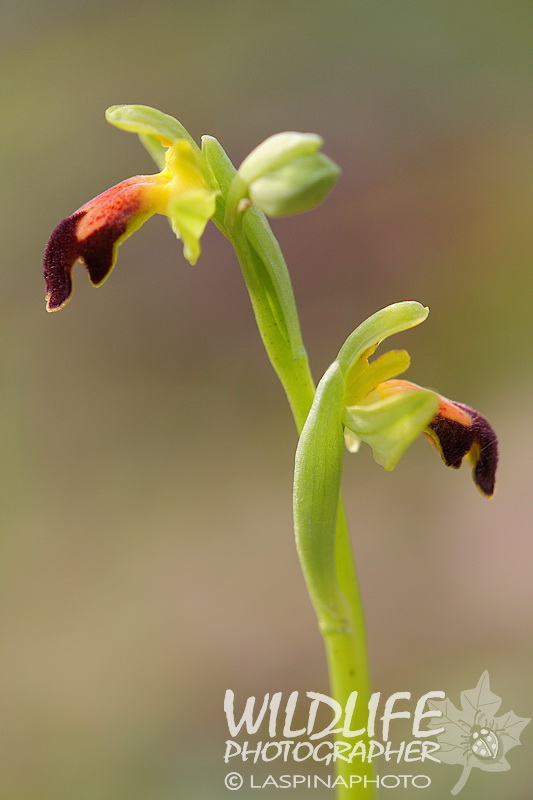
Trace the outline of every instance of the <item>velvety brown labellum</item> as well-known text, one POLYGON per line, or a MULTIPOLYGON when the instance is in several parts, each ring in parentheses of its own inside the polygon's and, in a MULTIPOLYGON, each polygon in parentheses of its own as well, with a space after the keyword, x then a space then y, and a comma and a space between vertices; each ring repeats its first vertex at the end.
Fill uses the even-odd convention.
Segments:
POLYGON ((474 481, 484 495, 490 496, 494 493, 495 477, 498 461, 498 447, 496 434, 486 419, 478 412, 463 404, 450 401, 440 404, 438 413, 428 426, 434 436, 438 441, 443 459, 447 465, 456 468, 460 467, 464 457, 468 454, 473 464, 473 473, 474 481), (465 426, 455 411, 454 407, 465 413, 471 423, 465 426))
POLYGON ((72 215, 61 222, 52 233, 45 251, 43 261, 43 271, 46 283, 49 310, 57 310, 69 299, 72 287, 71 278, 72 269, 78 258, 85 263, 92 283, 97 286, 103 282, 114 265, 116 245, 129 229, 135 230, 134 221, 140 219, 139 215, 153 213, 157 207, 151 205, 149 191, 156 182, 150 177, 140 176, 126 180, 90 201, 72 215))
POLYGON ((102 283, 113 267, 115 244, 127 230, 127 219, 114 219, 111 223, 96 230, 82 241, 78 240, 76 233, 78 225, 86 212, 79 211, 61 222, 52 233, 45 252, 43 262, 43 273, 45 277, 49 311, 58 309, 69 299, 72 288, 71 274, 74 265, 79 258, 84 262, 88 270, 91 282, 95 285, 102 283))

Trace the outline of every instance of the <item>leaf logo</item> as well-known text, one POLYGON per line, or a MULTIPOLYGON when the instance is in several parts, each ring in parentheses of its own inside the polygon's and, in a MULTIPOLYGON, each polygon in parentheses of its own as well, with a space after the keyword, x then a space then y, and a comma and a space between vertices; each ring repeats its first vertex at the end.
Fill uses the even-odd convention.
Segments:
POLYGON ((518 717, 512 710, 501 716, 495 716, 503 700, 490 690, 489 674, 485 670, 475 688, 460 692, 461 709, 456 708, 449 699, 430 701, 428 705, 434 710, 441 711, 443 716, 431 720, 427 728, 445 728, 435 736, 440 745, 438 757, 442 763, 462 765, 463 769, 459 779, 451 791, 451 795, 457 795, 464 787, 471 771, 475 767, 487 771, 497 772, 511 769, 505 755, 514 747, 520 744, 520 734, 531 719, 518 717))

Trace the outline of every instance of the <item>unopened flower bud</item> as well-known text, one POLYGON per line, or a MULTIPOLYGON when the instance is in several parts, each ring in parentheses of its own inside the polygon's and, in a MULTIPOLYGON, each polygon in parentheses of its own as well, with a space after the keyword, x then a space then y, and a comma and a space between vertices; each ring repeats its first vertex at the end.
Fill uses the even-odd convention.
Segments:
POLYGON ((340 174, 340 170, 333 161, 320 152, 302 156, 265 174, 250 185, 249 192, 250 198, 255 205, 271 217, 283 216, 311 210, 320 204, 327 196, 340 174))
POLYGON ((239 174, 243 181, 248 185, 272 171, 303 156, 316 152, 323 145, 323 138, 316 134, 294 132, 290 131, 272 135, 260 144, 245 158, 239 169, 239 174))

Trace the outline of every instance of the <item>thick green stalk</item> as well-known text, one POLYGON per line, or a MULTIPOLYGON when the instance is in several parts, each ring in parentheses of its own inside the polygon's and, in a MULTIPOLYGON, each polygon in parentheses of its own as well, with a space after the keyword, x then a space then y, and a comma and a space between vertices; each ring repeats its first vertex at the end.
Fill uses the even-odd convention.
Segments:
MULTIPOLYGON (((324 634, 332 696, 344 707, 352 691, 358 691, 358 700, 353 718, 352 730, 366 728, 368 713, 368 703, 370 696, 370 681, 364 613, 358 585, 342 494, 339 494, 339 504, 337 517, 335 547, 336 555, 337 578, 340 589, 347 601, 350 615, 350 630, 346 632, 339 631, 334 634, 324 634)), ((341 776, 349 783, 350 776, 354 775, 374 779, 374 767, 366 763, 352 764, 341 761, 336 764, 337 774, 341 776)), ((354 800, 361 797, 371 800, 374 796, 372 784, 365 789, 362 783, 353 788, 338 787, 337 794, 338 800, 354 800)), ((365 733, 364 740, 369 741, 365 733)))
POLYGON ((247 238, 242 231, 231 239, 235 249, 249 294, 261 337, 270 360, 286 393, 295 421, 299 433, 306 419, 314 397, 314 385, 309 366, 307 355, 302 341, 290 342, 285 318, 276 307, 276 296, 265 273, 262 281, 257 274, 263 272, 261 260, 250 245, 247 238))
MULTIPOLYGON (((335 556, 336 580, 341 596, 335 613, 327 612, 314 601, 313 590, 304 567, 304 574, 318 618, 319 627, 325 643, 332 696, 343 708, 353 690, 359 693, 352 725, 353 730, 366 728, 370 687, 364 615, 355 570, 348 529, 342 499, 340 495, 335 538, 335 556)), ((314 387, 305 350, 301 341, 289 343, 271 308, 271 298, 262 281, 258 281, 250 246, 242 232, 231 238, 236 251, 250 296, 260 333, 271 362, 286 393, 299 434, 307 418, 314 396, 314 387)), ((364 789, 363 777, 372 778, 374 772, 371 765, 338 760, 335 765, 336 772, 348 786, 337 786, 337 800, 372 800, 373 794, 372 784, 364 789), (350 776, 361 776, 361 782, 350 787, 350 776)))
MULTIPOLYGON (((203 151, 212 176, 221 188, 214 221, 235 249, 249 294, 260 334, 271 362, 286 393, 299 435, 302 430, 313 403, 315 388, 301 334, 297 311, 288 270, 279 246, 263 214, 252 207, 244 215, 234 208, 229 214, 226 205, 230 199, 235 170, 218 142, 211 137, 203 137, 203 151)), ((351 692, 358 691, 358 700, 352 722, 352 730, 366 727, 368 699, 370 695, 365 624, 342 499, 339 493, 334 541, 326 543, 326 547, 333 548, 333 581, 335 585, 333 606, 325 607, 314 587, 314 580, 321 571, 320 566, 312 576, 305 560, 301 558, 302 568, 325 643, 332 696, 344 708, 351 692)), ((361 782, 348 789, 342 785, 337 786, 337 800, 371 800, 374 796, 372 784, 365 790, 362 780, 364 776, 373 778, 373 766, 339 760, 335 764, 336 773, 350 786, 350 776, 361 776, 361 782)))

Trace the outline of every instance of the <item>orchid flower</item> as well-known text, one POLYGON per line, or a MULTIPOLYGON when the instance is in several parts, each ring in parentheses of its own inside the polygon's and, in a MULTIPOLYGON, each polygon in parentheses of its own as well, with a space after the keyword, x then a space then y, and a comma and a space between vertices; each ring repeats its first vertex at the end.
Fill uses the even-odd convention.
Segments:
MULTIPOLYGON (((498 460, 498 447, 496 434, 486 418, 476 410, 464 404, 449 399, 438 394, 438 411, 424 430, 426 437, 437 449, 446 465, 458 469, 465 458, 472 468, 474 482, 482 494, 489 497, 494 494, 495 476, 498 460)), ((382 398, 400 393, 417 391, 421 388, 410 381, 400 380, 388 380, 377 386, 375 391, 382 398)))
POLYGON ((43 269, 46 284, 47 310, 54 311, 62 308, 70 298, 72 289, 71 272, 77 260, 84 261, 92 284, 98 287, 105 281, 115 264, 117 247, 155 213, 166 215, 177 237, 183 241, 184 256, 191 264, 195 264, 200 253, 200 239, 207 223, 214 213, 218 191, 210 186, 202 156, 189 140, 174 135, 180 131, 161 132, 161 127, 145 126, 146 130, 140 129, 138 123, 127 128, 122 119, 119 126, 151 137, 151 143, 164 148, 164 167, 158 174, 136 176, 123 181, 94 198, 60 223, 52 233, 44 254, 43 269))
POLYGON ((378 312, 363 323, 349 338, 339 354, 341 362, 350 352, 350 362, 345 374, 346 387, 343 418, 347 448, 353 452, 358 449, 360 440, 372 446, 375 461, 391 471, 413 440, 422 432, 435 444, 447 466, 459 468, 465 456, 473 468, 473 480, 483 495, 492 497, 498 460, 497 437, 487 420, 475 410, 408 381, 396 379, 410 366, 410 357, 405 350, 387 352, 371 362, 369 360, 382 340, 392 334, 419 324, 426 319, 429 310, 416 303, 399 303, 378 312))

